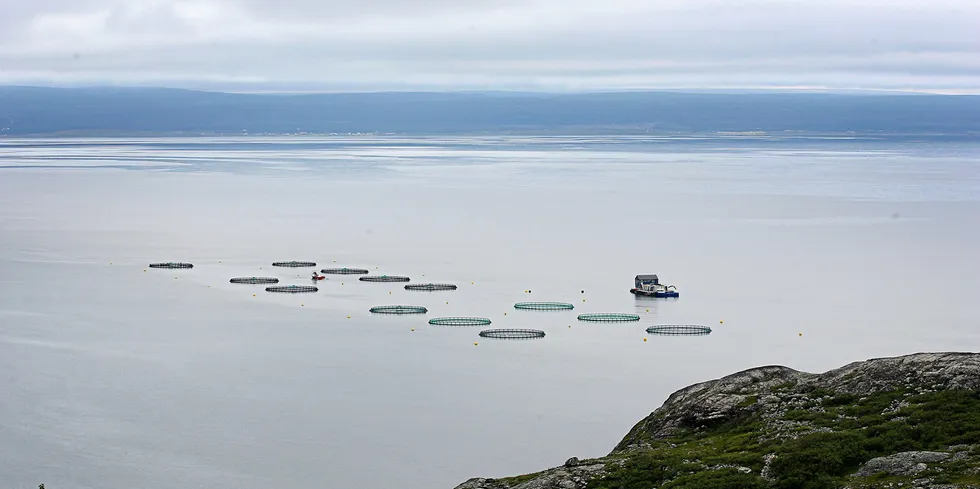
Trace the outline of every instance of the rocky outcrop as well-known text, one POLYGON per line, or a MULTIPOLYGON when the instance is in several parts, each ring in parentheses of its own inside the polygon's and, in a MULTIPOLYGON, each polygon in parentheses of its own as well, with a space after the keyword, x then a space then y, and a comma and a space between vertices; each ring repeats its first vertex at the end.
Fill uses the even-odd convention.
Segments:
POLYGON ((606 466, 605 462, 597 460, 583 462, 573 457, 562 466, 542 472, 527 480, 520 481, 524 478, 513 478, 517 480, 500 480, 480 478, 472 479, 460 485, 455 489, 586 489, 588 482, 602 474, 606 466))
POLYGON ((864 477, 882 474, 901 476, 916 475, 928 469, 928 463, 937 463, 948 459, 951 454, 943 452, 913 451, 909 452, 902 452, 888 456, 874 458, 865 463, 854 476, 864 477))
MULTIPOLYGON (((869 427, 877 430, 896 429, 910 416, 930 421, 943 399, 922 397, 951 391, 980 392, 980 353, 922 353, 856 362, 818 375, 780 366, 762 366, 682 389, 669 396, 662 406, 635 425, 607 457, 585 461, 572 458, 565 465, 535 474, 505 479, 471 479, 456 489, 584 489, 597 478, 615 477, 634 461, 651 456, 661 471, 650 487, 657 487, 665 481, 695 477, 699 471, 715 472, 715 477, 751 477, 764 485, 778 482, 778 477, 788 477, 786 465, 779 462, 798 439, 839 442, 840 434, 864 437, 869 427), (751 434, 755 441, 745 449, 723 449, 732 441, 723 437, 730 433, 751 434), (725 460, 733 452, 749 462, 739 464, 715 463, 711 460, 725 460), (701 447, 722 447, 722 456, 701 447)), ((848 474, 836 473, 828 474, 855 489, 878 476, 908 478, 897 487, 945 487, 945 481, 980 474, 980 443, 929 451, 903 451, 867 457, 848 474)), ((964 433, 980 433, 980 416, 959 412, 960 419, 978 426, 963 426, 964 433)), ((958 403, 957 409, 970 411, 980 407, 976 395, 958 403)), ((931 429, 917 425, 909 425, 910 429, 931 429)), ((944 432, 940 431, 953 440, 958 435, 944 432)), ((970 482, 956 487, 973 487, 970 482)))

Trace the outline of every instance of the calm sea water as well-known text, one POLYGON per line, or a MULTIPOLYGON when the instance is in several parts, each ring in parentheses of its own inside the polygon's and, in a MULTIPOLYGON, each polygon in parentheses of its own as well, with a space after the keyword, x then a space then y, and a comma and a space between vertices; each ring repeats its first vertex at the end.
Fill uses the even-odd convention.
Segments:
POLYGON ((472 476, 508 476, 560 464, 567 458, 605 455, 633 425, 678 388, 750 367, 776 363, 815 373, 871 357, 980 347, 980 143, 933 140, 582 138, 333 138, 0 140, 0 479, 5 487, 96 488, 449 488, 472 476), (371 284, 332 275, 315 295, 280 296, 227 282, 232 276, 273 275, 285 283, 308 284, 309 270, 271 268, 278 260, 313 260, 321 267, 353 266, 435 282, 459 283, 456 292, 410 293, 399 284, 371 284), (489 316, 497 327, 542 328, 548 337, 535 341, 479 340, 476 329, 428 326, 425 318, 445 315, 489 316), (628 293, 634 274, 655 273, 682 292, 679 300, 638 300, 628 293), (643 332, 651 324, 704 324, 715 330, 707 337, 654 337, 643 332), (426 317, 375 317, 366 309, 381 304, 418 304, 431 309, 426 317), (586 324, 574 319, 581 312, 636 312, 640 323, 586 324), (572 312, 519 312, 511 306, 521 300, 567 301, 577 305, 572 312), (191 261, 194 270, 146 270, 155 261, 191 261))

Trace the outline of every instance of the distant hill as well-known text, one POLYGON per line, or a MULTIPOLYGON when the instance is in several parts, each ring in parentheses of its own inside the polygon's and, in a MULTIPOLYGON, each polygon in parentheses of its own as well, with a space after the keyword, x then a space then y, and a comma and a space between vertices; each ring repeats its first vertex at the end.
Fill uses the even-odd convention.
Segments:
POLYGON ((823 133, 855 132, 971 134, 980 134, 980 96, 795 93, 725 93, 635 92, 562 94, 513 93, 423 93, 401 92, 310 94, 245 94, 150 88, 52 88, 0 86, 0 135, 101 134, 149 134, 319 133, 378 132, 429 134, 497 132, 685 132, 797 131, 823 133))

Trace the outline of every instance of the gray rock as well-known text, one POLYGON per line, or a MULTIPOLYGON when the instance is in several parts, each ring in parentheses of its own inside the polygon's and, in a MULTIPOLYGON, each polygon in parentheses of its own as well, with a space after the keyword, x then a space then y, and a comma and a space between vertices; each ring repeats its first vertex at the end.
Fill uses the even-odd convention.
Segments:
POLYGON ((454 489, 585 489, 590 481, 604 473, 605 462, 594 460, 581 461, 574 457, 573 466, 563 466, 545 471, 532 479, 513 486, 505 485, 498 480, 492 479, 470 479, 454 489))
POLYGON ((865 463, 854 476, 866 477, 881 473, 898 476, 906 476, 918 474, 928 468, 928 463, 934 463, 943 461, 949 458, 950 454, 942 452, 911 451, 898 453, 888 456, 874 458, 865 463))

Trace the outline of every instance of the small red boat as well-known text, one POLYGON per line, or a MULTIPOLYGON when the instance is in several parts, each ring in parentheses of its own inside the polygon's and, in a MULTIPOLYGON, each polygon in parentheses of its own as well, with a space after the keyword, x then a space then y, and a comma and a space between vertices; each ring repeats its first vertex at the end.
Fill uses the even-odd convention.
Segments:
POLYGON ((315 275, 317 276, 312 276, 311 279, 315 281, 319 280, 323 280, 327 277, 320 275, 315 275))

